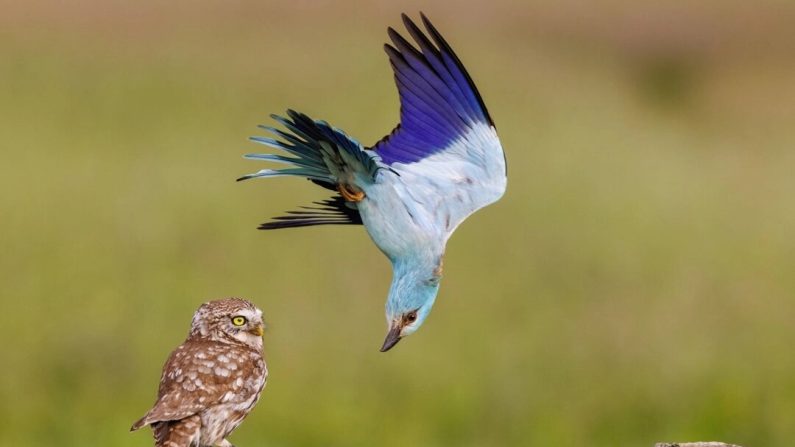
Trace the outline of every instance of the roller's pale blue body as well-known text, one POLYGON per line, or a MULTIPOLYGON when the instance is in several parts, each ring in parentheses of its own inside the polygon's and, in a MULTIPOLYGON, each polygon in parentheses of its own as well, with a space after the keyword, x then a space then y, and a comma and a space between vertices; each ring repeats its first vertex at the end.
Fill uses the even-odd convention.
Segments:
POLYGON ((390 28, 389 33, 396 47, 386 46, 401 97, 401 124, 388 136, 369 149, 323 121, 315 121, 298 112, 288 111, 289 118, 276 117, 290 132, 264 127, 282 140, 255 136, 254 141, 285 151, 295 157, 267 154, 251 154, 246 157, 291 165, 285 169, 265 169, 244 178, 290 175, 305 177, 326 188, 338 191, 338 196, 263 224, 260 228, 270 229, 327 224, 364 224, 371 238, 392 263, 393 275, 386 306, 389 331, 382 350, 388 350, 403 337, 416 331, 427 318, 438 292, 446 243, 458 225, 472 213, 500 198, 506 189, 506 168, 504 155, 495 129, 481 98, 463 66, 433 25, 423 16, 430 39, 404 14, 404 23, 420 49, 415 48, 390 28))

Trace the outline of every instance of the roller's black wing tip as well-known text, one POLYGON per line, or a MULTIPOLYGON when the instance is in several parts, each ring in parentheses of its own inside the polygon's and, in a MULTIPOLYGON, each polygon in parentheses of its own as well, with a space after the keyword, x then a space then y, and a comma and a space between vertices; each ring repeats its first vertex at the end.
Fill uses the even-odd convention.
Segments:
POLYGON ((286 215, 276 217, 269 221, 258 226, 258 230, 273 230, 287 228, 293 228, 323 225, 362 225, 363 222, 357 209, 348 206, 347 202, 341 196, 336 196, 331 198, 313 203, 314 206, 303 206, 298 210, 288 211, 286 215))

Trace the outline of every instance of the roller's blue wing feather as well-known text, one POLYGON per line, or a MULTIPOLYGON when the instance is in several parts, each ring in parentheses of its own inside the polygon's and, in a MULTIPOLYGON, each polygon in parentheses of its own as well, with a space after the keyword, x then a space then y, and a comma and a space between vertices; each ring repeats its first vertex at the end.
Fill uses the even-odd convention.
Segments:
POLYGON ((415 47, 393 29, 389 28, 388 32, 393 45, 386 44, 385 49, 393 69, 401 103, 400 123, 393 132, 373 146, 385 163, 413 163, 444 150, 457 140, 466 137, 478 124, 493 127, 493 122, 477 89, 463 65, 449 45, 427 18, 422 14, 422 20, 430 37, 423 33, 415 23, 404 14, 402 18, 407 29, 419 48, 415 47))

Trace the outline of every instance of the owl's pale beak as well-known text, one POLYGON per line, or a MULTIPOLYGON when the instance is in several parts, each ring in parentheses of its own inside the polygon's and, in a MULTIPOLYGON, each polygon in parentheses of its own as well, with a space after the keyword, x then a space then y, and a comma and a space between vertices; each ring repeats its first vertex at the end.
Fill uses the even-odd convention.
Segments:
POLYGON ((263 336, 264 332, 264 328, 262 325, 258 325, 249 331, 250 333, 259 337, 263 336))
POLYGON ((380 352, 385 352, 392 348, 401 340, 401 328, 399 324, 393 324, 387 334, 382 347, 381 346, 380 352))

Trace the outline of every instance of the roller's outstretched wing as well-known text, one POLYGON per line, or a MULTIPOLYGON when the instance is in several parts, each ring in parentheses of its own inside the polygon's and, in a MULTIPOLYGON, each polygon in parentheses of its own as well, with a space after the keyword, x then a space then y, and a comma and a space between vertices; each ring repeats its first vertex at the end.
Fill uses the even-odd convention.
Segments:
POLYGON ((427 34, 404 14, 403 21, 409 33, 416 43, 416 48, 393 29, 387 30, 394 45, 384 45, 393 69, 400 98, 400 123, 391 133, 372 147, 386 164, 390 165, 401 177, 402 181, 435 207, 442 210, 449 233, 471 213, 499 199, 506 189, 506 171, 504 154, 492 120, 478 91, 464 67, 449 45, 427 18, 421 15, 427 34))
POLYGON ((323 187, 343 194, 287 213, 261 225, 259 229, 265 230, 335 224, 361 224, 362 221, 354 202, 344 200, 344 195, 356 194, 362 182, 372 182, 379 170, 385 167, 374 152, 365 150, 360 143, 324 121, 313 120, 302 113, 287 110, 288 117, 272 116, 285 127, 286 131, 267 126, 259 126, 276 137, 252 137, 253 141, 285 152, 291 156, 272 154, 247 154, 246 158, 289 165, 281 170, 267 168, 237 179, 242 180, 253 178, 285 176, 304 177, 323 187))

